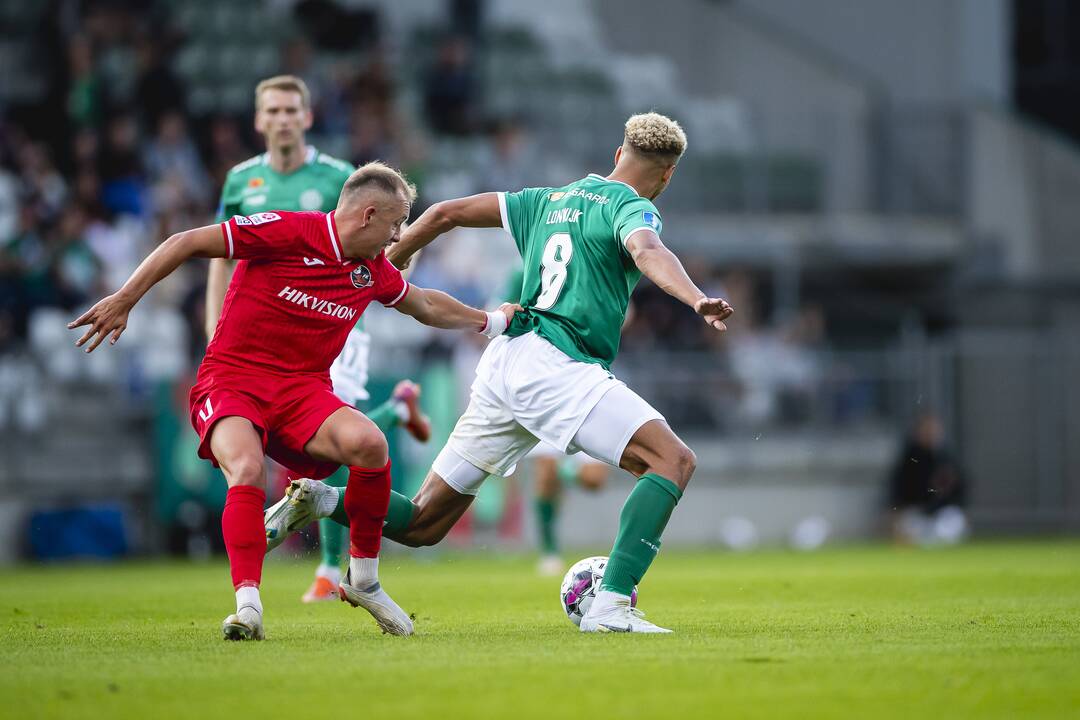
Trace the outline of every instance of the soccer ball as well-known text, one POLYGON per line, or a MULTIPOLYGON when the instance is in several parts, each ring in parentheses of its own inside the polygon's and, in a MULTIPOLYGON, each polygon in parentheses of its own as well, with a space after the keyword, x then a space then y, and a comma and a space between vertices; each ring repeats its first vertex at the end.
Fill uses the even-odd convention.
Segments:
MULTIPOLYGON (((579 626, 582 618, 587 612, 596 594, 600 588, 608 560, 608 556, 595 556, 580 560, 569 569, 562 582, 560 592, 560 601, 562 609, 573 624, 579 626)), ((631 593, 631 606, 636 608, 637 598, 637 587, 631 593)))

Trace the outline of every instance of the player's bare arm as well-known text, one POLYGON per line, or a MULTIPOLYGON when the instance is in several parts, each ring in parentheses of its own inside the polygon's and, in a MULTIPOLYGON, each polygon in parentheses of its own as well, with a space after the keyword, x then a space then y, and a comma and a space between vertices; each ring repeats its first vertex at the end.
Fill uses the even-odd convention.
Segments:
POLYGON ((108 336, 114 345, 126 328, 128 315, 131 309, 151 287, 174 271, 185 261, 193 257, 219 258, 226 256, 226 246, 220 225, 211 225, 174 234, 154 250, 139 266, 119 290, 104 298, 68 325, 69 329, 90 326, 75 345, 81 348, 89 342, 85 352, 92 352, 108 336))
POLYGON ((733 309, 724 299, 707 297, 688 276, 681 262, 662 242, 656 233, 648 229, 642 229, 632 233, 627 239, 626 247, 636 265, 646 277, 667 293, 691 307, 711 326, 720 331, 727 330, 723 321, 733 313, 733 309))
POLYGON ((209 342, 212 338, 223 308, 225 294, 232 277, 236 262, 223 258, 213 258, 210 262, 208 271, 206 295, 204 328, 209 342))
POLYGON ((463 198, 443 201, 431 206, 414 222, 402 231, 401 239, 387 251, 387 258, 399 269, 407 267, 410 259, 415 253, 441 235, 457 227, 471 227, 478 228, 501 227, 502 223, 497 193, 483 193, 463 198))
POLYGON ((492 329, 491 315, 501 314, 505 318, 505 322, 494 326, 500 335, 512 319, 515 313, 523 309, 519 304, 504 303, 493 314, 467 306, 444 292, 411 285, 404 299, 394 306, 397 310, 414 318, 425 325, 443 329, 469 329, 479 332, 486 332, 492 329))

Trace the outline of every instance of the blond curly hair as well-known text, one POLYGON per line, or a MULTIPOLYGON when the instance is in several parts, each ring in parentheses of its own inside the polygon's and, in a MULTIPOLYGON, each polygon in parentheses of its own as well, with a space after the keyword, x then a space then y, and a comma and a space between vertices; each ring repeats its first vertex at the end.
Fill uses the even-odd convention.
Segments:
POLYGON ((641 155, 656 160, 674 163, 684 154, 687 146, 687 139, 685 133, 677 121, 654 112, 632 115, 625 124, 624 148, 641 155))

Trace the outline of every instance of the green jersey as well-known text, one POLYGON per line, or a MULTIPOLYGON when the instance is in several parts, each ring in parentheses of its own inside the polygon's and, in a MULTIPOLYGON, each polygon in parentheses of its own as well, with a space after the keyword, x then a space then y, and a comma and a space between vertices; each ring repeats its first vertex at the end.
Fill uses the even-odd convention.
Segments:
POLYGON ((324 154, 308 145, 305 163, 293 172, 286 174, 277 173, 270 165, 268 152, 254 157, 234 166, 227 175, 222 191, 216 222, 221 222, 234 215, 249 215, 257 212, 277 210, 290 211, 314 211, 329 212, 335 208, 344 183, 354 169, 351 164, 324 154))
POLYGON ((607 370, 616 356, 630 296, 641 275, 625 247, 626 240, 638 230, 649 229, 659 234, 663 225, 653 202, 639 196, 631 186, 593 174, 562 188, 527 188, 515 193, 498 193, 503 226, 513 237, 525 264, 519 302, 526 310, 517 314, 505 333, 512 337, 533 331, 576 360, 599 364, 607 370))

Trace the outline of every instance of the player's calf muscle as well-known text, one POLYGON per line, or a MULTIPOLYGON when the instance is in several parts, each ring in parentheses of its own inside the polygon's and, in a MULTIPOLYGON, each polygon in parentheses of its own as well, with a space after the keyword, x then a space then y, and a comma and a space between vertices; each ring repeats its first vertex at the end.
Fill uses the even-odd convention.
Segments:
POLYGON ((431 472, 413 500, 415 511, 407 528, 399 534, 385 534, 388 538, 410 547, 432 546, 441 542, 471 504, 474 496, 460 494, 451 489, 437 474, 431 472))

